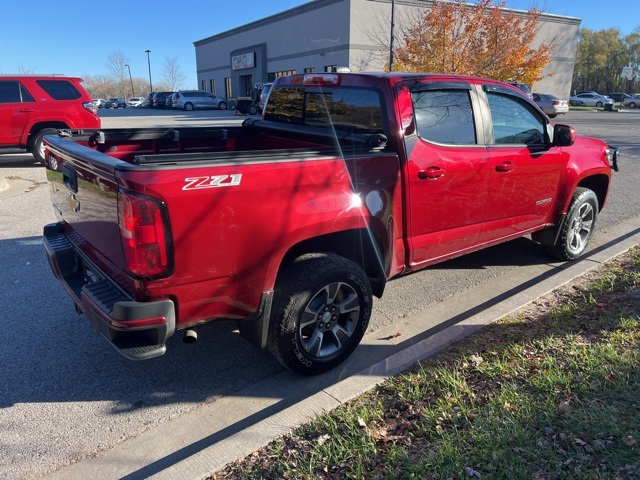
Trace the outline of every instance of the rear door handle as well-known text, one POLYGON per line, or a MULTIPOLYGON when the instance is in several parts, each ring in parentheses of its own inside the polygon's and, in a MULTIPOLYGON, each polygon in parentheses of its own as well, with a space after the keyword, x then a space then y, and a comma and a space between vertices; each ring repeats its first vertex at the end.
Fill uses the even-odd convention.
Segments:
POLYGON ((502 162, 504 163, 498 165, 495 167, 496 171, 501 172, 507 172, 512 171, 515 167, 515 165, 510 162, 502 162))
POLYGON ((35 111, 35 109, 28 109, 24 108, 26 109, 19 109, 19 113, 31 113, 35 111))
POLYGON ((445 171, 439 167, 435 166, 431 166, 424 170, 420 170, 418 173, 418 179, 436 179, 445 175, 445 171))

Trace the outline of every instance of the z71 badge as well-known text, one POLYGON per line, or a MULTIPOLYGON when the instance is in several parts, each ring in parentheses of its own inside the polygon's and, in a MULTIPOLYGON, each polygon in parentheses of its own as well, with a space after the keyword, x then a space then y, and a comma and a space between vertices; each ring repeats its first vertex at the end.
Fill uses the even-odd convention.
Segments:
POLYGON ((240 185, 242 174, 232 174, 230 175, 217 175, 185 178, 186 185, 182 186, 182 190, 192 190, 225 187, 236 186, 240 185))

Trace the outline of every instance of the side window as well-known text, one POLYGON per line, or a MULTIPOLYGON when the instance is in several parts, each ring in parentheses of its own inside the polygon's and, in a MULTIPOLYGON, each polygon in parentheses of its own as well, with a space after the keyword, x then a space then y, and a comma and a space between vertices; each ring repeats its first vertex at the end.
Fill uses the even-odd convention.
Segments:
POLYGON ((34 101, 30 94, 26 90, 18 81, 0 81, 0 103, 11 103, 32 102, 34 101))
POLYGON ((75 100, 80 99, 82 95, 70 82, 63 80, 37 80, 36 82, 49 96, 55 100, 75 100))
POLYGON ((414 116, 419 137, 428 141, 444 144, 476 144, 476 137, 474 120, 469 91, 454 89, 450 90, 436 90, 418 91, 412 93, 414 116))
POLYGON ((495 144, 525 144, 529 145, 545 143, 545 123, 543 117, 524 101, 514 96, 501 94, 494 92, 487 92, 488 101, 492 119, 495 144))

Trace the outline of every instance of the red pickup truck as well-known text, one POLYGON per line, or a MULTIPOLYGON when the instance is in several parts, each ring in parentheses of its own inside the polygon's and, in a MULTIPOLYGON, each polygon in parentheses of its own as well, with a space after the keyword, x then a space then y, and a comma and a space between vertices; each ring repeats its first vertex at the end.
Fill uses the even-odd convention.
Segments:
POLYGON ((612 166, 617 170, 617 150, 598 139, 577 136, 570 126, 554 125, 536 105, 514 86, 486 79, 445 75, 328 73, 291 75, 275 81, 262 116, 228 128, 123 129, 86 130, 45 137, 47 172, 58 222, 44 227, 44 247, 53 270, 75 302, 77 308, 125 357, 144 359, 164 354, 166 338, 183 329, 186 341, 195 338, 197 324, 214 320, 236 320, 241 334, 255 346, 268 348, 283 365, 302 374, 317 374, 337 366, 351 354, 364 335, 371 313, 373 295, 380 297, 390 279, 475 250, 529 234, 559 259, 575 259, 584 252, 608 193, 612 166))

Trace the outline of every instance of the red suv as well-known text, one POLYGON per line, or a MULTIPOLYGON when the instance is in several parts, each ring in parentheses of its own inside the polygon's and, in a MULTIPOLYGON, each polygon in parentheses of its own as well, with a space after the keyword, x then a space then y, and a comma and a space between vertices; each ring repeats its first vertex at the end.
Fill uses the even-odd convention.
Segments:
POLYGON ((101 128, 101 123, 97 109, 90 96, 81 84, 82 79, 56 75, 0 75, 0 152, 19 148, 32 152, 35 158, 44 163, 44 150, 42 140, 45 135, 57 133, 58 129, 80 129, 101 128))

